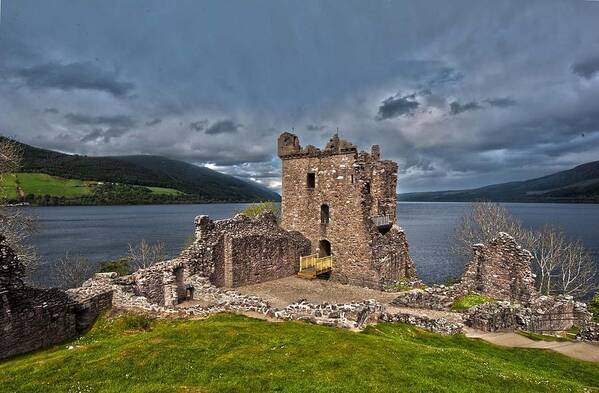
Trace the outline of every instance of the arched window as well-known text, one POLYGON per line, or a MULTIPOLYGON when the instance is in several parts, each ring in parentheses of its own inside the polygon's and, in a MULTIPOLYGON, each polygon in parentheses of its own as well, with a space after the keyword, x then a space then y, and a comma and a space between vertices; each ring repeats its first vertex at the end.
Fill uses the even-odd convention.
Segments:
POLYGON ((332 255, 331 254, 331 245, 329 241, 324 239, 319 241, 319 247, 318 251, 319 257, 320 258, 332 255))
POLYGON ((330 221, 330 217, 329 206, 326 204, 322 204, 321 207, 320 212, 321 224, 328 224, 330 221))

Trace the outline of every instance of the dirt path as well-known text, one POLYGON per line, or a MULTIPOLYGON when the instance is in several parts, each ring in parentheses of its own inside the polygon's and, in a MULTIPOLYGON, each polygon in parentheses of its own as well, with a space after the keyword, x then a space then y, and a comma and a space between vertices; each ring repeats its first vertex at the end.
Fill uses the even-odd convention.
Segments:
POLYGON ((573 342, 567 341, 563 342, 553 341, 536 341, 514 333, 504 332, 497 332, 493 333, 480 331, 475 329, 465 328, 465 336, 471 338, 481 339, 487 342, 506 347, 527 348, 545 349, 554 351, 576 359, 593 362, 599 362, 599 345, 581 342, 573 342))
POLYGON ((308 280, 302 279, 296 276, 292 276, 276 280, 235 288, 238 292, 248 295, 255 295, 260 297, 275 307, 282 308, 294 302, 304 299, 312 303, 349 303, 353 301, 361 301, 367 299, 374 299, 384 304, 387 304, 397 297, 397 294, 384 292, 367 288, 352 286, 324 280, 308 280))

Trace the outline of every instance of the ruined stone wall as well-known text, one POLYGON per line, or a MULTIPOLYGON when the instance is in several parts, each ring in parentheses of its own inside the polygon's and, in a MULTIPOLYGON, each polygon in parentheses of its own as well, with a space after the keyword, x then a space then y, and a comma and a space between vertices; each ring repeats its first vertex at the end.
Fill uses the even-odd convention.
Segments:
POLYGON ((561 295, 557 296, 539 296, 526 305, 504 301, 500 301, 485 303, 472 308, 467 311, 465 317, 465 325, 484 331, 507 331, 522 330, 545 334, 556 335, 574 326, 579 326, 583 331, 587 326, 591 326, 591 315, 584 304, 575 301, 569 296, 561 295))
POLYGON ((67 295, 62 291, 56 289, 52 290, 45 290, 29 288, 25 288, 1 295, 0 324, 0 359, 31 351, 62 342, 77 335, 77 326, 74 306, 67 295))
POLYGON ((285 236, 271 238, 259 235, 236 237, 231 239, 231 260, 232 280, 231 287, 235 287, 267 281, 292 275, 299 271, 299 260, 302 255, 306 255, 310 252, 308 242, 285 236))
POLYGON ((397 184, 397 175, 398 167, 396 163, 391 161, 374 161, 372 164, 372 172, 371 176, 372 180, 371 190, 373 201, 371 208, 371 216, 388 216, 393 224, 396 222, 397 204, 396 188, 397 184))
POLYGON ((404 283, 414 283, 418 280, 415 265, 409 254, 409 246, 404 231, 398 226, 395 223, 390 230, 383 235, 372 229, 373 268, 377 273, 379 282, 383 287, 400 281, 404 283))
POLYGON ((161 305, 177 305, 185 296, 185 283, 184 261, 180 259, 174 259, 155 264, 147 268, 139 270, 132 275, 134 283, 133 289, 136 295, 145 297, 153 303, 161 305))
POLYGON ((530 252, 520 247, 516 242, 513 237, 506 233, 500 232, 497 238, 493 239, 488 245, 478 244, 473 246, 473 259, 467 266, 460 285, 467 291, 486 295, 499 300, 505 300, 526 303, 538 295, 534 285, 534 278, 531 270, 530 263, 532 256, 530 252))
POLYGON ((295 274, 299 268, 299 257, 310 253, 310 245, 308 240, 298 232, 284 230, 278 225, 276 217, 269 212, 252 219, 243 215, 238 215, 231 219, 214 221, 205 216, 199 217, 196 221, 196 240, 181 256, 188 276, 198 274, 209 278, 217 286, 235 287, 272 280, 295 274))
POLYGON ((331 252, 334 258, 331 278, 341 282, 378 288, 388 282, 403 280, 405 271, 415 274, 404 237, 393 235, 382 239, 371 220, 373 216, 389 216, 389 227, 396 221, 396 197, 397 165, 390 161, 380 161, 380 151, 375 145, 371 154, 357 151, 355 146, 334 136, 322 152, 311 145, 302 149, 296 136, 285 132, 279 139, 279 154, 282 160, 282 228, 299 231, 310 240, 313 254, 319 252, 319 241, 325 240, 331 243, 331 252), (321 207, 328 206, 329 220, 322 221, 321 207), (314 186, 310 186, 307 174, 314 174, 314 186))

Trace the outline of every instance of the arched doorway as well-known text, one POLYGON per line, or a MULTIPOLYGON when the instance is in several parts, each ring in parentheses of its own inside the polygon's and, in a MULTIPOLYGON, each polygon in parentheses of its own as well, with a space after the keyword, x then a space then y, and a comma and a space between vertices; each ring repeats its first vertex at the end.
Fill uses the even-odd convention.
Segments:
POLYGON ((326 204, 322 204, 321 207, 320 212, 321 224, 328 224, 330 221, 330 213, 329 206, 326 204))
POLYGON ((323 239, 319 241, 318 255, 319 257, 320 258, 332 255, 331 254, 331 245, 329 241, 324 239, 323 239))

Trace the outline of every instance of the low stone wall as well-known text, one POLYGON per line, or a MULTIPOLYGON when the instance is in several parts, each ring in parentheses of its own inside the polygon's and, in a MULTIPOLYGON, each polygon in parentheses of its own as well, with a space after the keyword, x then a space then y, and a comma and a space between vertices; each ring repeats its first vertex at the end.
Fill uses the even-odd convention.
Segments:
POLYGON ((0 359, 28 352, 62 342, 77 335, 77 324, 74 306, 69 297, 62 291, 55 289, 47 290, 24 288, 19 290, 1 295, 0 322, 0 359))
POLYGON ((384 309, 383 305, 373 300, 364 300, 364 301, 345 304, 331 304, 327 303, 319 304, 314 304, 304 301, 302 301, 288 305, 285 309, 278 311, 274 311, 274 316, 281 319, 294 320, 302 320, 321 325, 349 328, 360 328, 369 323, 373 323, 377 321, 379 316, 384 309))
POLYGON ((592 322, 581 328, 577 335, 577 339, 583 341, 599 342, 599 323, 595 322, 592 322))
POLYGON ((575 302, 571 296, 542 296, 534 300, 526 306, 521 304, 504 301, 491 302, 479 305, 470 309, 466 312, 465 325, 484 331, 505 331, 522 330, 546 334, 557 334, 574 326, 583 328, 589 325, 592 317, 583 303, 575 302))
POLYGON ((111 306, 112 298, 112 288, 102 292, 85 289, 74 290, 68 293, 58 289, 39 289, 29 287, 23 284, 24 267, 17 257, 15 252, 4 242, 4 237, 0 235, 0 359, 24 353, 62 342, 74 337, 81 331, 89 327, 100 311, 111 306))
POLYGON ((392 304, 397 306, 404 307, 420 308, 438 310, 449 310, 452 304, 456 298, 467 293, 460 287, 456 285, 448 287, 444 285, 436 285, 422 289, 416 289, 398 293, 397 298, 392 301, 392 304))
POLYGON ((426 316, 407 313, 392 313, 382 312, 379 318, 380 322, 404 323, 420 327, 432 332, 447 335, 459 334, 463 332, 463 324, 449 321, 444 318, 431 318, 426 316))
POLYGON ((147 268, 138 270, 131 275, 133 289, 136 295, 145 297, 152 303, 162 305, 167 305, 174 306, 187 297, 186 293, 184 263, 183 259, 175 259, 157 263, 147 268))

